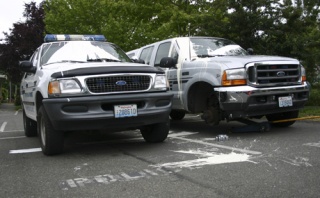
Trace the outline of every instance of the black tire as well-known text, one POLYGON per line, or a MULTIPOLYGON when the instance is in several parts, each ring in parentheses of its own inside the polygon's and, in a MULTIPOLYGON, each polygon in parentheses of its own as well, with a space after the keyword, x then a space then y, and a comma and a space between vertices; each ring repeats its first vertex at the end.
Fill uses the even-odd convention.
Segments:
POLYGON ((25 136, 29 137, 33 137, 37 136, 37 122, 27 117, 24 108, 23 111, 23 121, 25 136))
POLYGON ((38 114, 37 121, 38 119, 38 129, 42 151, 45 155, 54 155, 59 154, 63 152, 64 144, 64 136, 62 131, 58 131, 54 129, 43 107, 40 107, 38 114))
POLYGON ((290 126, 295 123, 295 120, 291 121, 287 121, 276 123, 272 123, 273 121, 284 120, 298 118, 299 112, 300 111, 292 111, 290 112, 286 112, 274 114, 266 115, 267 121, 268 119, 269 123, 270 121, 272 126, 281 127, 286 127, 290 126))
POLYGON ((183 111, 176 110, 172 110, 170 114, 170 118, 173 120, 182 120, 185 116, 186 113, 183 111))
POLYGON ((167 123, 161 123, 155 124, 148 126, 146 126, 140 129, 141 133, 143 137, 146 142, 155 143, 163 142, 167 137, 169 133, 169 122, 165 122, 167 123))

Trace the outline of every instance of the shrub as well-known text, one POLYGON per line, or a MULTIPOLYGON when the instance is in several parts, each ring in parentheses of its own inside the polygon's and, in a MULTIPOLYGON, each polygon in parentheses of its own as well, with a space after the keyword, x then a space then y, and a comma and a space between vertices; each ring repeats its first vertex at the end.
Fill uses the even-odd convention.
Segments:
POLYGON ((8 96, 8 90, 7 89, 2 87, 2 92, 0 97, 2 101, 0 101, 1 102, 7 102, 8 96))
POLYGON ((309 106, 320 106, 320 84, 314 84, 311 86, 311 90, 309 99, 306 105, 309 106))

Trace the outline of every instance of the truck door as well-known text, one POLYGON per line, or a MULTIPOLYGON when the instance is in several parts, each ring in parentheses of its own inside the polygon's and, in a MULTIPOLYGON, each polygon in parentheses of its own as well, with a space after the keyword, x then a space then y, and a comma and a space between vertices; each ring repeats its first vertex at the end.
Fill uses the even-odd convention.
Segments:
POLYGON ((176 59, 177 63, 176 67, 172 68, 166 69, 166 74, 169 81, 170 87, 170 91, 174 93, 172 108, 175 109, 183 109, 182 100, 182 93, 181 84, 179 81, 181 76, 177 74, 178 70, 177 70, 179 62, 178 63, 179 57, 179 49, 177 45, 173 42, 174 40, 171 41, 169 41, 162 43, 159 44, 155 57, 154 66, 160 66, 160 62, 162 58, 167 57, 171 57, 175 59, 176 59))
MULTIPOLYGON (((35 98, 35 89, 37 81, 36 77, 34 73, 27 72, 26 74, 25 72, 21 85, 21 98, 23 106, 25 111, 28 116, 33 118, 36 119, 36 115, 35 98)), ((33 55, 30 60, 33 64, 35 66, 37 65, 38 55, 38 49, 33 55)))

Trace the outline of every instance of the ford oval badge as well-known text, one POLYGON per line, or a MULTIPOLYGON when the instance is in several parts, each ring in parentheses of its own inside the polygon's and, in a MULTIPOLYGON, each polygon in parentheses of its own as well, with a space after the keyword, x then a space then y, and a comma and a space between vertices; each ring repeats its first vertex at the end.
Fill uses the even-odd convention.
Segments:
POLYGON ((285 76, 285 72, 283 71, 279 71, 278 73, 277 71, 277 76, 280 77, 284 77, 285 76))
POLYGON ((123 86, 127 84, 126 81, 120 80, 121 81, 117 81, 116 84, 116 85, 121 86, 123 86))

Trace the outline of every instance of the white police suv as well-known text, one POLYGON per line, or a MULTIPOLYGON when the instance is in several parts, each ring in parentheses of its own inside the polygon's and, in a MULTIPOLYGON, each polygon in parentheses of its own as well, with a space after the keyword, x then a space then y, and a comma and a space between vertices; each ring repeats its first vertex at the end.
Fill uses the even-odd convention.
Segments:
POLYGON ((146 142, 161 142, 166 139, 169 131, 169 116, 171 108, 172 93, 168 93, 168 84, 163 69, 133 62, 119 47, 112 43, 107 42, 103 35, 51 35, 45 35, 44 43, 34 52, 29 61, 21 61, 19 67, 25 73, 21 82, 21 96, 23 107, 23 118, 25 135, 29 137, 39 135, 42 150, 45 155, 52 155, 62 153, 64 148, 64 131, 93 130, 106 129, 116 131, 130 129, 139 129, 146 142))

